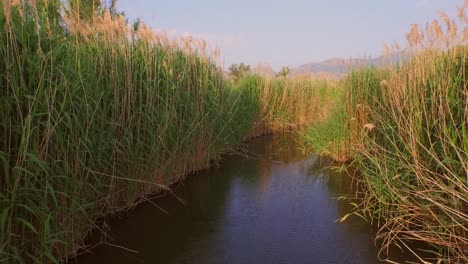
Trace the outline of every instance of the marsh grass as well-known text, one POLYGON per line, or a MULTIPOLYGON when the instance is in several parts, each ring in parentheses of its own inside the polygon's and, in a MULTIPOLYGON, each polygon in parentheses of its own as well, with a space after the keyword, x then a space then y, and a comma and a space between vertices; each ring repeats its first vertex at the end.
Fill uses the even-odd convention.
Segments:
POLYGON ((68 7, 62 9, 58 22, 49 17, 48 4, 57 2, 37 1, 10 2, 0 1, 0 82, 1 86, 0 103, 0 263, 58 263, 84 245, 84 239, 91 229, 98 227, 95 219, 131 207, 148 194, 156 192, 183 178, 188 173, 208 167, 211 160, 217 161, 223 153, 233 150, 245 139, 263 132, 305 124, 317 106, 308 102, 316 95, 316 84, 306 81, 307 88, 291 80, 276 80, 268 81, 257 76, 249 76, 235 85, 224 80, 221 69, 213 63, 215 55, 207 51, 205 42, 187 37, 172 39, 161 33, 155 33, 143 23, 130 27, 122 16, 112 15, 106 10, 87 20, 82 20, 68 7))
POLYGON ((321 155, 333 158, 335 161, 344 162, 348 161, 350 157, 350 151, 349 147, 350 141, 350 136, 348 115, 346 111, 346 104, 343 90, 341 84, 334 87, 329 87, 327 92, 329 95, 329 101, 322 103, 326 105, 329 113, 327 117, 312 124, 303 132, 303 141, 305 149, 312 151, 321 155))
POLYGON ((408 44, 406 50, 401 50, 399 45, 385 45, 387 55, 398 54, 404 58, 382 68, 369 67, 355 70, 337 85, 343 92, 334 110, 326 121, 313 124, 304 135, 305 143, 319 153, 333 157, 338 160, 343 156, 351 156, 348 167, 358 171, 357 176, 363 191, 363 202, 354 213, 378 223, 380 228, 377 236, 381 249, 381 258, 390 261, 387 254, 390 247, 394 246, 415 254, 421 262, 466 263, 468 258, 468 90, 466 81, 468 72, 468 32, 466 28, 468 22, 465 11, 468 6, 458 8, 458 20, 452 20, 444 13, 440 12, 440 20, 434 20, 422 29, 414 24, 407 36, 408 44), (423 259, 411 248, 413 244, 424 245, 425 250, 431 253, 434 259, 423 259))
POLYGON ((349 136, 351 144, 352 167, 358 168, 365 198, 360 214, 364 213, 371 219, 380 223, 380 229, 377 236, 382 245, 381 256, 386 259, 386 253, 391 245, 410 251, 412 242, 425 243, 438 260, 427 260, 420 258, 420 262, 429 261, 464 263, 468 262, 468 182, 468 90, 466 80, 468 69, 468 54, 466 32, 466 19, 463 7, 459 9, 459 21, 450 20, 445 14, 441 13, 442 26, 436 19, 422 31, 415 25, 407 36, 409 61, 381 69, 369 68, 356 71, 349 75, 345 81, 349 136))
MULTIPOLYGON (((360 170, 363 182, 366 187, 365 211, 374 219, 385 219, 378 236, 384 244, 384 249, 393 244, 405 248, 408 242, 412 240, 426 242, 432 247, 441 260, 463 263, 466 259, 468 246, 467 233, 468 216, 466 207, 468 203, 467 166, 468 155, 467 140, 467 96, 468 92, 466 83, 467 47, 461 46, 442 51, 425 51, 414 56, 409 63, 399 68, 388 69, 387 77, 366 90, 355 81, 348 87, 350 95, 356 99, 363 93, 373 96, 358 100, 362 104, 354 106, 351 116, 356 120, 352 128, 355 132, 353 155, 354 163, 360 170)), ((350 78, 362 78, 359 74, 350 78)), ((374 77, 380 74, 374 73, 374 77)))

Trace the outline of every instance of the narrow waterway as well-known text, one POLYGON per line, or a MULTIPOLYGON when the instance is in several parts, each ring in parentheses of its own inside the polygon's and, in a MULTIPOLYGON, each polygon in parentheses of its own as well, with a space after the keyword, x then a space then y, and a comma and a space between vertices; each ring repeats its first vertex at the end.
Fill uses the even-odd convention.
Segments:
POLYGON ((174 194, 166 194, 139 205, 134 211, 112 220, 106 242, 92 248, 71 262, 86 263, 192 263, 196 264, 225 263, 247 264, 280 263, 378 263, 378 250, 374 244, 370 225, 358 217, 351 217, 341 224, 336 221, 351 209, 348 201, 336 200, 338 196, 354 193, 349 177, 334 174, 325 168, 331 164, 315 156, 302 153, 291 136, 265 136, 250 141, 246 152, 241 155, 226 156, 219 166, 189 177, 181 184, 175 187, 174 194))

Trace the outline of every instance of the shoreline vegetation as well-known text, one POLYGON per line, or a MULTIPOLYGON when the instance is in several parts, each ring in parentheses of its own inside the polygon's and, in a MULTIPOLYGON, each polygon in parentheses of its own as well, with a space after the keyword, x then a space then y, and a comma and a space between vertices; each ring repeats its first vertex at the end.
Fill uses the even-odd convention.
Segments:
POLYGON ((96 219, 133 205, 136 200, 160 190, 167 190, 170 184, 181 179, 187 174, 207 167, 210 161, 218 160, 221 154, 235 150, 245 139, 266 132, 307 125, 326 113, 317 100, 328 90, 325 82, 306 79, 279 78, 268 80, 258 76, 246 75, 235 82, 224 79, 221 69, 214 64, 214 54, 207 53, 205 42, 186 37, 170 40, 165 34, 152 32, 142 21, 128 26, 124 17, 104 9, 95 16, 87 18, 72 9, 61 10, 63 20, 51 15, 61 3, 52 1, 25 2, 21 4, 2 1, 0 41, 0 81, 2 85, 0 128, 0 159, 2 166, 0 173, 0 262, 21 263, 57 263, 76 251, 84 242, 84 238, 96 225, 96 219))
MULTIPOLYGON (((384 259, 388 247, 393 246, 409 250, 412 243, 425 243, 436 259, 424 260, 433 263, 466 263, 468 259, 468 91, 467 83, 468 67, 468 20, 465 12, 466 6, 459 9, 457 21, 440 12, 441 21, 434 20, 421 30, 415 24, 407 35, 409 59, 386 67, 369 67, 356 70, 340 81, 337 90, 342 91, 341 102, 327 121, 310 126, 304 136, 306 145, 313 150, 341 161, 348 160, 348 169, 357 171, 356 177, 363 190, 363 200, 353 213, 380 224, 377 239, 382 245, 381 253, 384 259)), ((399 46, 386 47, 391 54, 402 54, 399 46)))
MULTIPOLYGON (((97 227, 98 218, 132 207, 136 201, 162 190, 192 172, 200 170, 219 160, 222 154, 235 151, 244 140, 264 133, 300 128, 307 149, 333 158, 357 169, 364 200, 352 213, 373 221, 382 221, 377 237, 382 244, 382 257, 389 245, 405 248, 410 241, 427 242, 441 262, 462 263, 468 261, 468 91, 466 82, 468 55, 465 7, 460 9, 458 23, 442 13, 442 24, 436 20, 421 31, 415 26, 407 36, 411 58, 403 63, 381 68, 361 68, 338 80, 316 80, 305 76, 287 77, 289 70, 283 68, 281 76, 270 79, 258 75, 244 74, 235 80, 227 78, 215 62, 218 54, 207 49, 206 42, 187 36, 174 39, 153 31, 141 21, 131 24, 112 6, 91 5, 91 12, 76 0, 64 6, 60 0, 24 1, 0 1, 0 110, 0 263, 59 263, 77 252, 92 229, 97 227)), ((389 54, 402 53, 397 44, 387 49, 389 54)))

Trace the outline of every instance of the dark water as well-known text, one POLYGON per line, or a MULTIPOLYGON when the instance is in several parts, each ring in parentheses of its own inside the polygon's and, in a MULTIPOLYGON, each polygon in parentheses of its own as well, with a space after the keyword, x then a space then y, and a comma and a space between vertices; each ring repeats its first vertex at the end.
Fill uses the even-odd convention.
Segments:
POLYGON ((369 224, 357 217, 351 217, 342 224, 335 221, 350 211, 349 201, 336 201, 337 196, 352 192, 351 183, 347 177, 332 174, 323 168, 329 163, 314 156, 304 156, 289 136, 268 136, 256 139, 249 143, 247 156, 243 155, 226 156, 219 167, 192 176, 175 188, 174 194, 168 194, 141 205, 128 214, 112 221, 110 233, 106 243, 95 247, 72 262, 85 263, 196 263, 204 264, 217 263, 255 264, 272 263, 378 263, 378 251, 372 239, 373 235, 369 224))

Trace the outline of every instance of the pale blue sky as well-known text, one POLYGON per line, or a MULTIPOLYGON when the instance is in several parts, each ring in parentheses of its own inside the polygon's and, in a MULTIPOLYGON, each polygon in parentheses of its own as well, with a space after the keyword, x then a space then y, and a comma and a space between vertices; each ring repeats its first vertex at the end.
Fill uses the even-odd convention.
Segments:
POLYGON ((411 24, 423 24, 437 17, 437 10, 443 10, 454 17, 456 6, 463 6, 463 0, 280 0, 233 0, 229 1, 219 0, 120 0, 118 6, 130 19, 141 18, 152 28, 180 33, 187 32, 204 38, 221 49, 222 62, 226 67, 233 63, 244 62, 253 65, 260 63, 268 63, 276 69, 282 66, 294 67, 304 63, 324 60, 333 57, 359 57, 380 55, 384 43, 395 41, 403 43, 405 34, 410 28, 411 24))

